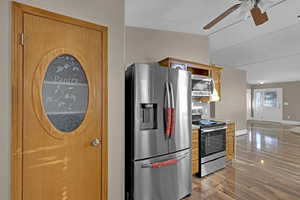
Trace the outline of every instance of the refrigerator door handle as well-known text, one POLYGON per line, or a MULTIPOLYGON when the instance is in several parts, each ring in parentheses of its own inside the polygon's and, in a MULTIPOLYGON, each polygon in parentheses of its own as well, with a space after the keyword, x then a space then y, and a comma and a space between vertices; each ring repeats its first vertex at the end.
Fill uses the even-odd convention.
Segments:
POLYGON ((170 92, 169 86, 167 81, 165 84, 167 99, 167 108, 170 108, 171 107, 170 92))
POLYGON ((173 83, 171 82, 169 83, 171 95, 171 124, 170 137, 174 132, 176 119, 175 121, 175 100, 174 96, 173 83))
POLYGON ((169 85, 166 81, 165 85, 166 89, 167 103, 167 108, 165 110, 165 125, 166 123, 165 128, 166 126, 165 131, 165 132, 168 137, 171 135, 172 123, 172 111, 171 107, 170 90, 169 85))
POLYGON ((177 158, 175 158, 165 161, 157 162, 148 164, 144 164, 143 163, 142 168, 159 168, 165 166, 177 164, 177 163, 182 160, 187 156, 185 155, 177 158))
POLYGON ((173 85, 171 82, 169 83, 171 95, 171 108, 175 108, 174 96, 173 85))

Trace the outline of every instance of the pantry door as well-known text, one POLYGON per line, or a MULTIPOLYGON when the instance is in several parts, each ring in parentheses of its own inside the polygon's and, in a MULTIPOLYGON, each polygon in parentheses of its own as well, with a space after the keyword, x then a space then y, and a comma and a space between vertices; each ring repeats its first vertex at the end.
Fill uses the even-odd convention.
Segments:
POLYGON ((81 200, 85 199, 92 200, 104 200, 106 191, 107 159, 106 118, 107 95, 106 86, 106 39, 106 28, 42 10, 14 3, 15 26, 14 33, 20 37, 16 48, 21 49, 23 53, 14 56, 22 56, 22 63, 14 66, 14 73, 13 83, 20 81, 16 94, 12 99, 18 98, 18 104, 22 105, 20 118, 21 122, 19 131, 22 140, 17 142, 19 149, 15 151, 21 159, 21 195, 20 200, 81 200))

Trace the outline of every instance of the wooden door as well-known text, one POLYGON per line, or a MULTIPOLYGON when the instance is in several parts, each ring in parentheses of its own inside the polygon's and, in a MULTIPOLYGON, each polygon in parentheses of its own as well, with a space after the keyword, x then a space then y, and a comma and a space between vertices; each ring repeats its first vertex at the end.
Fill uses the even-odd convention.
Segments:
MULTIPOLYGON (((21 79, 17 93, 19 100, 22 105, 22 115, 19 119, 22 127, 20 132, 22 140, 19 144, 21 156, 20 157, 21 183, 19 199, 26 200, 49 200, 60 199, 81 200, 85 199, 92 200, 105 199, 106 172, 106 165, 107 159, 105 155, 106 151, 106 100, 107 96, 106 87, 106 28, 94 25, 52 13, 19 4, 14 4, 15 10, 19 10, 15 16, 19 16, 17 24, 21 24, 20 41, 16 49, 22 48, 22 64, 14 67, 19 73, 15 75, 15 82, 17 77, 21 79)), ((12 194, 18 199, 16 194, 12 194)))

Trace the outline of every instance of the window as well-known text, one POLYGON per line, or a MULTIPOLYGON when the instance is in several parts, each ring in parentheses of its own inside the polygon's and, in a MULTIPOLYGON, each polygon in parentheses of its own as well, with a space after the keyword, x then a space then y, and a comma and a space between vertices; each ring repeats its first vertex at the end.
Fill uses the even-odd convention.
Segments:
POLYGON ((74 57, 70 55, 65 54, 57 57, 52 61, 48 67, 46 74, 44 78, 42 91, 43 105, 48 118, 55 128, 63 132, 70 132, 78 128, 84 119, 87 111, 88 103, 88 82, 84 71, 81 65, 78 60, 74 57))
POLYGON ((266 107, 271 107, 275 108, 278 107, 277 92, 278 91, 268 91, 264 92, 264 97, 263 106, 266 107))

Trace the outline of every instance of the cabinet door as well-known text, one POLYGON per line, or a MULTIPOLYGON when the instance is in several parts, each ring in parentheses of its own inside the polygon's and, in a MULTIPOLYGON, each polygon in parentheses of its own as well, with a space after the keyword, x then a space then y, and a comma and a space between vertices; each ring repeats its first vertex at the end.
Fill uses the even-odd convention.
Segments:
POLYGON ((193 129, 192 134, 192 174, 195 174, 199 172, 199 155, 200 157, 199 152, 199 129, 193 129))
POLYGON ((227 160, 232 160, 233 158, 234 152, 234 148, 233 137, 227 137, 227 142, 226 146, 227 152, 227 160))
POLYGON ((232 160, 234 157, 235 152, 234 154, 235 149, 234 151, 235 143, 235 124, 230 124, 226 125, 228 126, 226 134, 226 148, 227 160, 232 160))
POLYGON ((221 97, 221 70, 219 69, 212 69, 211 72, 211 77, 213 78, 215 86, 214 91, 214 93, 210 100, 211 101, 220 101, 221 97))
POLYGON ((199 160, 193 160, 192 163, 192 173, 193 175, 199 173, 199 160))

